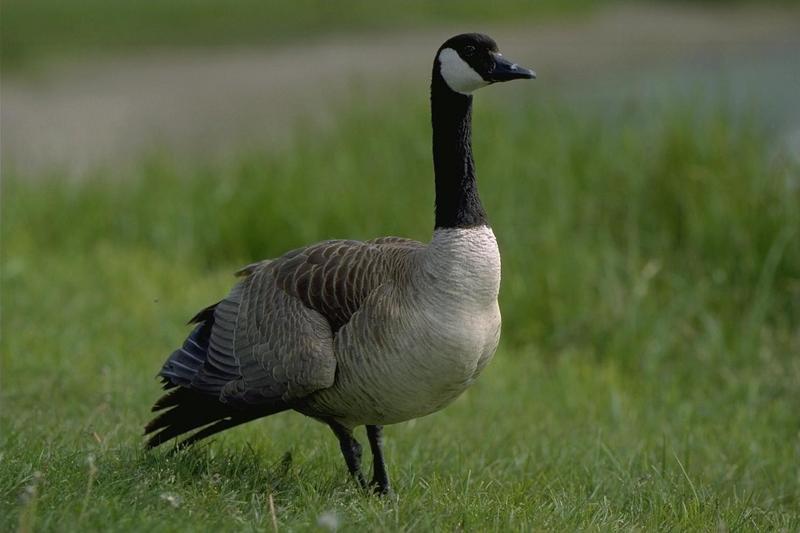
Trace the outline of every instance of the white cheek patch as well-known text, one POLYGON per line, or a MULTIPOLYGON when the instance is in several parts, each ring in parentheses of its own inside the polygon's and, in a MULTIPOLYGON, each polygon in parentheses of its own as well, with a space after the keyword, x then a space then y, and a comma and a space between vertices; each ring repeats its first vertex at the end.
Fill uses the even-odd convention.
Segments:
POLYGON ((450 48, 444 48, 439 54, 440 73, 451 90, 466 95, 479 88, 486 86, 489 82, 485 81, 471 66, 460 57, 456 51, 450 48))

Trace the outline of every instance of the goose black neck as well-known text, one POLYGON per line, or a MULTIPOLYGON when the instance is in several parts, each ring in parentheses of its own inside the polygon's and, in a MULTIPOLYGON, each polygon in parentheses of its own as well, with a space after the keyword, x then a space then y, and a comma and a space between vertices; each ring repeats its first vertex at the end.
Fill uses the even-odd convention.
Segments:
POLYGON ((431 91, 431 104, 433 135, 433 152, 435 183, 435 228, 466 228, 487 225, 486 213, 479 198, 471 142, 471 120, 472 96, 455 92, 449 88, 436 67, 434 67, 431 91))

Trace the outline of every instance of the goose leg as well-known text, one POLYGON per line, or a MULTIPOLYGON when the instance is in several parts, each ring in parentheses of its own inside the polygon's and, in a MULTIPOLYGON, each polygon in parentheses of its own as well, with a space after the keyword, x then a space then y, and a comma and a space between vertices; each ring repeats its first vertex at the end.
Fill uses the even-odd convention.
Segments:
POLYGON ((373 458, 373 476, 370 485, 376 493, 383 495, 388 495, 391 491, 388 475, 382 449, 382 431, 383 427, 379 425, 367 425, 366 428, 369 442, 373 458))
POLYGON ((360 487, 366 488, 367 486, 365 479, 361 471, 361 466, 362 450, 361 446, 354 437, 351 430, 334 421, 327 422, 339 441, 341 450, 349 471, 360 487))

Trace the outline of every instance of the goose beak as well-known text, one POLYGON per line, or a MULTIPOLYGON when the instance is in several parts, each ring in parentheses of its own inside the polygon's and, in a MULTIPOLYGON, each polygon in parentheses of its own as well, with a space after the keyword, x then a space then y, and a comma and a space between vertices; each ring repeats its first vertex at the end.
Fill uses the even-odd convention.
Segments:
POLYGON ((510 61, 498 53, 494 53, 494 67, 487 75, 485 79, 491 83, 509 81, 517 79, 535 79, 536 75, 534 71, 523 67, 510 61))

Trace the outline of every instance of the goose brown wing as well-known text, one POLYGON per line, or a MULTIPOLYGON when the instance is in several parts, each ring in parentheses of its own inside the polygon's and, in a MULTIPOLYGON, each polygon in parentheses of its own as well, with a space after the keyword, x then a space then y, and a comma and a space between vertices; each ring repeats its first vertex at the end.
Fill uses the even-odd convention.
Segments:
POLYGON ((332 384, 335 371, 335 361, 333 357, 333 333, 325 317, 278 287, 271 269, 260 268, 237 284, 227 297, 198 316, 199 323, 184 343, 165 363, 160 374, 166 381, 166 388, 176 385, 215 397, 227 405, 244 407, 248 405, 281 402, 291 405, 292 401, 332 384))
POLYGON ((240 272, 244 277, 224 300, 199 314, 201 321, 193 335, 205 345, 204 354, 189 340, 167 361, 161 373, 169 382, 210 394, 218 395, 222 401, 233 404, 259 404, 279 399, 289 403, 333 384, 336 364, 333 349, 334 336, 359 308, 372 291, 385 283, 396 281, 408 271, 404 265, 415 250, 421 249, 423 245, 415 241, 392 237, 366 241, 328 241, 290 252, 277 259, 254 264, 240 272))
POLYGON ((397 237, 385 237, 366 242, 341 240, 323 242, 291 253, 272 263, 267 268, 274 269, 276 282, 283 290, 302 301, 305 306, 320 313, 327 319, 334 334, 351 318, 371 292, 384 283, 399 281, 409 270, 404 267, 412 252, 424 246, 419 242, 397 237))

